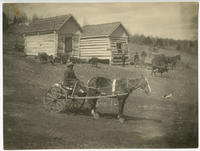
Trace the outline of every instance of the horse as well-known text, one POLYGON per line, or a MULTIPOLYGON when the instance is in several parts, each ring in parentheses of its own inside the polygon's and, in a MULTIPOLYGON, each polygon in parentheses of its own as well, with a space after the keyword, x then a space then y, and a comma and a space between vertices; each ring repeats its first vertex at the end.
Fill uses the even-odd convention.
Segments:
POLYGON ((168 59, 164 54, 160 54, 160 55, 153 56, 155 57, 153 58, 151 63, 153 67, 154 66, 164 66, 168 65, 168 59))
POLYGON ((160 73, 162 78, 162 74, 165 72, 168 72, 168 70, 167 66, 152 66, 152 70, 151 75, 154 76, 152 75, 156 76, 156 73, 160 73))
POLYGON ((171 69, 173 70, 174 67, 176 67, 177 62, 181 60, 181 56, 179 55, 178 55, 171 57, 167 57, 167 63, 170 64, 171 64, 171 69))
POLYGON ((181 60, 181 56, 179 55, 178 55, 171 57, 166 56, 163 54, 162 54, 155 56, 152 60, 152 66, 166 66, 171 65, 171 67, 172 71, 174 67, 176 67, 177 62, 181 60))
MULTIPOLYGON (((87 88, 88 86, 87 96, 98 96, 110 94, 116 95, 117 101, 118 99, 119 108, 117 117, 119 120, 119 121, 123 123, 125 120, 124 116, 123 115, 124 106, 128 97, 133 91, 137 89, 141 89, 145 91, 145 93, 149 94, 151 92, 151 88, 147 79, 143 75, 139 78, 135 79, 123 79, 125 78, 119 79, 111 79, 103 77, 94 77, 88 81, 87 88), (125 95, 120 95, 120 94, 124 94, 125 95)), ((95 119, 98 119, 100 117, 96 110, 96 104, 98 99, 96 98, 94 99, 88 99, 88 103, 90 104, 91 109, 91 113, 95 119)))

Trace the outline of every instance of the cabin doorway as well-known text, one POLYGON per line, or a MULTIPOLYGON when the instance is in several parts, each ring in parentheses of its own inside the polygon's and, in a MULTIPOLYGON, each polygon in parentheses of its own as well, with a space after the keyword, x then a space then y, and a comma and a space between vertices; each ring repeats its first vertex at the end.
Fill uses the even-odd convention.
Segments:
POLYGON ((71 57, 72 51, 72 37, 66 37, 65 40, 65 53, 69 54, 71 57))

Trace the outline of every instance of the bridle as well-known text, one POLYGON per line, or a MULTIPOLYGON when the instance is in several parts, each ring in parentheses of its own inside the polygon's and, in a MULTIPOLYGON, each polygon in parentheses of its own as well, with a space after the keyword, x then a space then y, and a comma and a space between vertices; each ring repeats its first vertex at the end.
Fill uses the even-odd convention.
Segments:
POLYGON ((140 88, 141 89, 145 90, 145 89, 148 85, 148 87, 151 92, 150 87, 148 81, 145 77, 140 78, 142 79, 136 79, 133 81, 139 80, 139 82, 135 85, 129 83, 131 82, 128 82, 132 80, 129 80, 131 79, 127 80, 127 89, 130 89, 131 92, 134 88, 136 90, 140 88), (131 88, 129 88, 130 85, 131 88))

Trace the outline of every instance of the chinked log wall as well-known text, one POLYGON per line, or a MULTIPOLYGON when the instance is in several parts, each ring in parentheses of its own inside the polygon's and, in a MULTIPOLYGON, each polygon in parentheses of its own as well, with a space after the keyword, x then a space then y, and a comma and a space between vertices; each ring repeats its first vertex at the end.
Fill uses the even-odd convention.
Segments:
POLYGON ((85 59, 89 59, 93 57, 98 57, 100 59, 109 59, 109 61, 111 57, 111 53, 108 49, 109 45, 109 39, 106 37, 100 37, 102 38, 98 37, 100 38, 81 38, 80 43, 80 57, 85 59))
POLYGON ((58 37, 56 33, 52 33, 48 34, 44 34, 30 35, 25 36, 25 53, 28 55, 38 55, 39 52, 45 52, 50 55, 56 55, 57 42, 58 37))
POLYGON ((129 59, 128 44, 128 38, 126 37, 110 37, 110 50, 112 53, 112 55, 111 64, 115 65, 119 65, 123 63, 122 60, 122 53, 119 53, 117 49, 117 43, 123 43, 122 51, 126 52, 125 53, 126 61, 125 59, 125 64, 129 64, 129 59))

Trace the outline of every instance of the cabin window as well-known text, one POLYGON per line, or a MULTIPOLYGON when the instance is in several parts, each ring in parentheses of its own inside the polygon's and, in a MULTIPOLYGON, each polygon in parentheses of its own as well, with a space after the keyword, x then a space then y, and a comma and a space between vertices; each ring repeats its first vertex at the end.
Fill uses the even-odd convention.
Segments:
POLYGON ((116 43, 118 53, 122 53, 122 43, 116 43))

